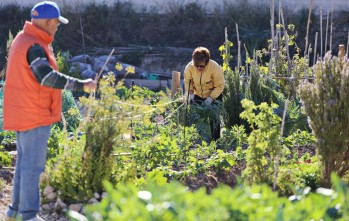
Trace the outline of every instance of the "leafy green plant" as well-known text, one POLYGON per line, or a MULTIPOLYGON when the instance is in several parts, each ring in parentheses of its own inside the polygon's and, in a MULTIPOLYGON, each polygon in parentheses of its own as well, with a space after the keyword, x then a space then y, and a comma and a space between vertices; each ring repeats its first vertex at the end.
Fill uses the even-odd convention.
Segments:
POLYGON ((242 105, 246 110, 239 115, 248 121, 252 130, 252 131, 248 138, 249 146, 246 150, 246 169, 243 171, 242 176, 249 184, 262 183, 272 184, 272 175, 276 168, 278 154, 281 152, 281 146, 279 142, 280 136, 280 131, 279 131, 281 119, 273 113, 273 109, 277 108, 277 104, 271 104, 270 107, 267 103, 263 103, 257 106, 251 100, 244 99, 242 101, 242 105))
POLYGON ((224 149, 226 150, 233 149, 237 149, 235 148, 246 146, 248 142, 247 139, 247 135, 245 131, 245 129, 243 125, 237 126, 239 125, 235 125, 230 128, 232 129, 225 129, 222 136, 219 140, 219 146, 224 149))
POLYGON ((81 136, 78 140, 78 136, 74 136, 66 140, 66 131, 62 131, 60 134, 54 135, 60 137, 58 147, 53 147, 54 145, 50 147, 48 152, 50 157, 48 161, 47 160, 46 172, 49 176, 49 184, 54 187, 58 194, 61 199, 66 202, 80 202, 84 200, 90 194, 81 181, 83 176, 87 171, 82 170, 82 157, 83 150, 85 143, 85 136, 81 136))
POLYGON ((217 102, 217 104, 208 106, 203 103, 201 104, 190 105, 189 110, 187 114, 187 121, 188 126, 193 125, 197 128, 199 134, 201 135, 202 139, 208 142, 211 140, 211 131, 210 124, 211 120, 213 123, 212 127, 216 128, 218 124, 222 124, 222 120, 220 119, 225 119, 227 115, 226 111, 223 107, 221 102, 217 102))
POLYGON ((108 193, 107 197, 102 200, 101 203, 87 206, 86 211, 87 220, 137 220, 140 216, 144 220, 236 220, 244 221, 251 220, 279 220, 288 221, 317 220, 337 220, 346 220, 348 217, 348 189, 346 184, 337 177, 333 176, 333 190, 321 188, 317 190, 317 193, 310 192, 309 189, 301 189, 294 195, 288 198, 284 197, 280 197, 265 184, 261 185, 247 186, 240 184, 235 188, 231 188, 223 185, 213 190, 211 194, 207 194, 205 190, 201 188, 198 191, 192 192, 178 183, 174 182, 168 183, 161 173, 153 173, 148 176, 145 184, 138 186, 128 183, 121 183, 114 188, 110 183, 105 183, 105 187, 108 193))
POLYGON ((5 152, 3 151, 4 147, 3 145, 0 145, 0 169, 3 166, 10 166, 12 161, 12 158, 8 152, 5 152))

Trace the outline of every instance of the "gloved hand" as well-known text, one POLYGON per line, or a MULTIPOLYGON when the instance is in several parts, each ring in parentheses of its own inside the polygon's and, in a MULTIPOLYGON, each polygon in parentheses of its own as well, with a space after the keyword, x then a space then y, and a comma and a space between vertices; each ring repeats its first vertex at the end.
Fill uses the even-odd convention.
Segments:
POLYGON ((205 101, 204 102, 206 106, 207 104, 207 106, 211 105, 211 104, 213 100, 211 97, 207 97, 205 101))
POLYGON ((194 102, 194 92, 193 94, 189 94, 189 102, 190 104, 194 102))

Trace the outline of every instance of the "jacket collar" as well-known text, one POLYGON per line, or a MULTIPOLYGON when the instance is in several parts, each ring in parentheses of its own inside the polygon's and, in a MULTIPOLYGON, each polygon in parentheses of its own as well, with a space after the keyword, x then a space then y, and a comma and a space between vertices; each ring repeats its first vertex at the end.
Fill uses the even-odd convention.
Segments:
POLYGON ((24 33, 35 37, 38 38, 48 44, 52 43, 53 39, 53 37, 51 36, 46 32, 36 26, 31 23, 33 22, 26 21, 25 25, 24 26, 23 31, 24 33))

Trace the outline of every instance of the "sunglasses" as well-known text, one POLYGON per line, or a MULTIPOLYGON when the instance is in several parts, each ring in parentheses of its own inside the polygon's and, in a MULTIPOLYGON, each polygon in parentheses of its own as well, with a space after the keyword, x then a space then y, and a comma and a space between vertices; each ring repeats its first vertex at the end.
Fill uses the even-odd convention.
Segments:
POLYGON ((201 68, 201 69, 206 67, 206 65, 195 65, 196 68, 201 68))

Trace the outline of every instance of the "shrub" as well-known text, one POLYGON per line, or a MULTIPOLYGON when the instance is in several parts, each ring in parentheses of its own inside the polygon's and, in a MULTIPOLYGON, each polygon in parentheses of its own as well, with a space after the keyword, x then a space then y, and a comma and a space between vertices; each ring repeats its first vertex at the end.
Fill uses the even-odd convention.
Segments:
POLYGON ((248 138, 249 146, 246 151, 246 167, 241 176, 250 184, 257 184, 264 183, 271 184, 274 172, 277 168, 277 163, 278 157, 281 152, 280 137, 280 126, 281 118, 273 113, 273 109, 277 108, 277 104, 271 104, 270 107, 267 103, 263 103, 257 106, 251 100, 244 99, 242 102, 242 106, 246 109, 240 114, 241 118, 246 119, 250 125, 252 131, 248 138))
POLYGON ((331 172, 335 172, 340 176, 348 175, 349 169, 349 148, 348 144, 349 140, 349 114, 349 101, 347 97, 349 93, 349 65, 347 61, 334 56, 332 57, 330 53, 327 53, 323 61, 318 61, 313 68, 315 76, 314 82, 306 82, 300 86, 300 95, 306 112, 309 118, 309 124, 316 138, 316 143, 321 160, 323 164, 323 180, 326 185, 329 185, 331 172))

